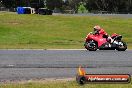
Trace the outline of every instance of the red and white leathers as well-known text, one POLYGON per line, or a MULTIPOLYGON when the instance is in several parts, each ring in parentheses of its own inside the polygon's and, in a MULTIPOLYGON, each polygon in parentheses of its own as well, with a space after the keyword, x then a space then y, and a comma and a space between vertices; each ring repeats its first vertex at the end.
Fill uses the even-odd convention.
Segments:
POLYGON ((109 36, 108 35, 104 30, 104 29, 97 25, 98 26, 94 26, 94 29, 95 33, 99 34, 100 35, 105 36, 103 35, 107 36, 107 41, 111 43, 113 42, 113 39, 109 36))

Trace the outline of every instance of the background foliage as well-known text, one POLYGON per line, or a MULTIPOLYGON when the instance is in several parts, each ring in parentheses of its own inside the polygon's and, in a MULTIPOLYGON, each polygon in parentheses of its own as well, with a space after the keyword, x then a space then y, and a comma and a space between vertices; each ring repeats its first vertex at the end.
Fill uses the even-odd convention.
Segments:
MULTIPOLYGON (((86 7, 88 11, 96 11, 94 10, 101 11, 117 12, 124 12, 129 13, 127 12, 131 13, 132 11, 132 0, 47 0, 47 6, 48 8, 54 10, 52 9, 58 8, 62 10, 65 8, 63 8, 64 6, 69 8, 66 9, 70 9, 73 10, 77 12, 79 5, 80 2, 82 2, 86 4, 85 7, 86 7)), ((39 7, 44 7, 44 0, 1 0, 1 4, 6 7, 9 8, 13 7, 14 8, 18 6, 24 6, 39 7)))

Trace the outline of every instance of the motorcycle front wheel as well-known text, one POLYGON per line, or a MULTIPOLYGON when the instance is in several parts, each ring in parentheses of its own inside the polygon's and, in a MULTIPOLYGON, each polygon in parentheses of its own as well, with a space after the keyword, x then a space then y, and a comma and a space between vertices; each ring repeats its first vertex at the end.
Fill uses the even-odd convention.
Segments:
POLYGON ((85 44, 84 45, 87 50, 92 51, 96 51, 98 48, 96 42, 95 43, 92 39, 91 41, 85 42, 85 44))

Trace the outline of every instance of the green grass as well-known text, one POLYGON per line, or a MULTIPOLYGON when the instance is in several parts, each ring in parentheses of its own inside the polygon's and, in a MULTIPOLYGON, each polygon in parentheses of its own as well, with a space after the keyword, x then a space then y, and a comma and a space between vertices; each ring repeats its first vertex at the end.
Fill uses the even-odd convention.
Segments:
POLYGON ((53 48, 83 48, 83 43, 87 33, 93 30, 93 26, 97 24, 101 25, 109 34, 116 33, 122 34, 124 38, 123 39, 127 42, 129 46, 127 47, 132 48, 132 18, 109 17, 97 16, 54 16, 34 15, 20 15, 13 13, 0 13, 0 49, 5 49, 18 48, 18 49, 22 48, 27 48, 31 49, 36 48, 46 49, 53 48))
POLYGON ((78 84, 74 81, 60 82, 61 81, 53 82, 52 81, 50 82, 43 83, 41 82, 42 83, 36 82, 23 83, 19 83, 7 84, 2 84, 1 83, 0 88, 132 88, 132 83, 126 84, 86 84, 82 86, 78 84))

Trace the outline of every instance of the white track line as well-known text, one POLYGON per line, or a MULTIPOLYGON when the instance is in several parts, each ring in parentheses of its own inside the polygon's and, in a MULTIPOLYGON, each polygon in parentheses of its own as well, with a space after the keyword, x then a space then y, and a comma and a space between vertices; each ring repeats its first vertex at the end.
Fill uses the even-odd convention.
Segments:
POLYGON ((66 51, 75 50, 87 50, 85 49, 0 49, 1 50, 58 50, 56 51, 63 50, 68 50, 66 51))
POLYGON ((85 49, 46 49, 49 50, 69 50, 67 51, 74 50, 87 50, 85 49))
MULTIPOLYGON (((1 50, 21 50, 19 51, 24 50, 34 50, 32 51, 39 50, 48 50, 59 51, 63 50, 70 51, 75 50, 73 51, 82 50, 87 50, 85 49, 0 49, 1 50)), ((128 49, 125 51, 132 51, 132 49, 128 49)))

